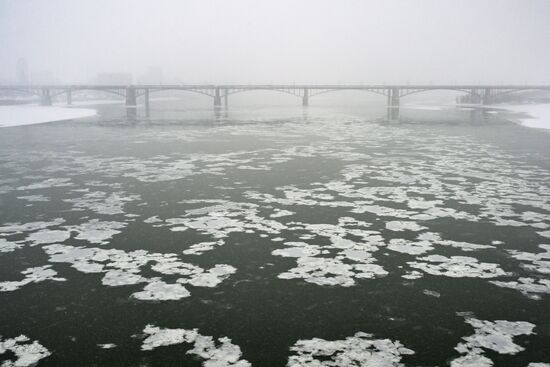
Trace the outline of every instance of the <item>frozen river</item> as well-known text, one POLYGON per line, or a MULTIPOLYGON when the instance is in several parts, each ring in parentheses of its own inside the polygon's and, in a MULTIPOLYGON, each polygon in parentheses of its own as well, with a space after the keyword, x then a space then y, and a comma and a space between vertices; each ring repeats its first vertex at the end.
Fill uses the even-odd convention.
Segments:
POLYGON ((125 120, 122 105, 98 106, 99 115, 78 120, 0 129, 0 358, 8 366, 141 366, 383 366, 550 366, 550 133, 505 121, 506 113, 465 109, 403 109, 400 124, 376 119, 386 113, 382 107, 346 108, 236 108, 216 115, 209 109, 186 110, 167 100, 148 119, 125 120))

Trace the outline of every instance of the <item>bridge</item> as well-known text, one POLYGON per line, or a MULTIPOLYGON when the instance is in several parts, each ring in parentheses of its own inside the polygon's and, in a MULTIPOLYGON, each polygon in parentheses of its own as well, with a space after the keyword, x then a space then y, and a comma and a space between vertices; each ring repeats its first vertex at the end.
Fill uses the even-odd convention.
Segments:
POLYGON ((76 84, 72 85, 0 85, 0 91, 23 93, 40 97, 42 105, 52 105, 52 97, 65 96, 68 105, 72 104, 72 96, 75 91, 98 91, 110 93, 124 98, 128 108, 136 108, 138 98, 143 98, 146 113, 149 117, 150 105, 150 94, 162 91, 183 91, 201 94, 212 98, 214 108, 227 107, 229 95, 251 91, 264 90, 275 91, 292 95, 299 98, 304 106, 308 106, 311 98, 322 94, 346 90, 368 92, 387 97, 388 119, 394 120, 399 117, 400 99, 407 96, 424 92, 438 90, 457 91, 471 96, 471 100, 484 105, 492 104, 494 100, 503 95, 525 91, 542 90, 550 91, 550 85, 501 85, 443 84, 439 85, 425 84, 412 85, 352 84, 323 84, 319 85, 299 84, 232 84, 216 85, 212 84, 196 85, 175 84, 171 85, 111 85, 76 84))

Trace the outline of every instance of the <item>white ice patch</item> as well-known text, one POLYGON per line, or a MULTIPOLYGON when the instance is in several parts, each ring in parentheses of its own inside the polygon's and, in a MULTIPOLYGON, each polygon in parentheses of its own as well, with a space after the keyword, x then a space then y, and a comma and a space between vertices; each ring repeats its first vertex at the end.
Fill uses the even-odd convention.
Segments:
POLYGON ((78 210, 88 209, 99 214, 107 215, 124 214, 123 206, 127 203, 140 199, 140 195, 126 195, 123 193, 118 192, 109 194, 101 191, 94 191, 83 195, 82 197, 71 199, 66 199, 63 201, 72 203, 74 208, 78 210))
POLYGON ((19 196, 16 198, 23 200, 25 200, 31 202, 45 202, 50 200, 49 198, 42 195, 30 195, 26 196, 19 196))
POLYGON ((164 282, 159 280, 160 281, 153 281, 145 286, 143 291, 134 293, 132 295, 134 298, 142 300, 153 301, 178 300, 187 297, 191 295, 189 291, 185 287, 180 284, 168 284, 164 282))
POLYGON ((62 187, 71 186, 74 184, 70 183, 70 178, 54 178, 50 179, 47 179, 43 181, 36 183, 24 186, 21 186, 16 189, 18 190, 30 190, 45 189, 55 187, 62 187))
POLYGON ((405 253, 411 255, 419 255, 427 252, 433 249, 432 244, 428 241, 416 241, 416 242, 403 239, 391 239, 389 244, 388 249, 398 252, 405 253))
POLYGON ((515 281, 491 281, 491 283, 500 287, 514 289, 519 291, 525 295, 531 298, 536 299, 540 299, 540 296, 536 295, 539 293, 544 294, 550 294, 550 279, 537 279, 525 277, 521 277, 515 281))
POLYGON ((514 321, 516 322, 502 320, 490 321, 480 320, 466 316, 466 322, 475 328, 475 332, 473 335, 461 338, 465 341, 460 343, 455 348, 462 356, 451 361, 451 367, 488 367, 493 366, 492 361, 483 355, 484 350, 491 350, 500 354, 515 354, 525 349, 513 342, 513 337, 520 335, 531 335, 535 325, 531 323, 522 321, 514 321))
POLYGON ((65 219, 57 218, 48 222, 42 221, 31 222, 25 223, 10 223, 0 226, 0 234, 7 236, 18 234, 26 232, 30 232, 48 228, 49 227, 57 226, 63 223, 65 219))
POLYGON ((28 284, 33 283, 37 283, 49 280, 56 281, 64 281, 67 279, 56 277, 57 272, 50 268, 51 266, 47 265, 45 266, 29 268, 21 272, 21 274, 25 275, 25 278, 19 281, 8 281, 0 282, 0 292, 7 292, 16 290, 28 284))
POLYGON ((68 230, 78 232, 78 234, 75 238, 79 240, 83 240, 95 244, 99 244, 103 245, 108 243, 111 238, 115 235, 121 233, 120 229, 124 228, 127 224, 123 222, 107 221, 101 221, 97 219, 93 219, 85 223, 79 225, 69 226, 66 227, 68 230))
POLYGON ((507 275, 497 264, 480 262, 475 258, 463 256, 455 256, 447 257, 440 255, 430 255, 425 257, 417 258, 418 261, 407 263, 412 267, 423 271, 428 274, 456 278, 466 277, 485 278, 492 278, 507 275))
POLYGON ((400 362, 403 355, 411 355, 415 352, 405 347, 398 341, 394 341, 387 339, 374 339, 372 334, 359 332, 354 335, 343 340, 327 341, 319 338, 315 338, 308 340, 299 340, 289 349, 297 355, 290 356, 287 363, 287 367, 320 367, 324 366, 329 367, 375 366, 384 367, 400 367, 405 366, 400 362))
POLYGON ((179 261, 176 254, 150 253, 144 250, 139 250, 128 252, 122 250, 68 246, 66 245, 55 244, 43 247, 53 263, 69 263, 77 270, 84 273, 105 273, 101 284, 114 287, 146 283, 143 291, 132 293, 133 297, 142 300, 176 300, 190 296, 189 292, 182 284, 187 284, 197 287, 215 287, 232 274, 236 272, 235 268, 229 265, 218 264, 207 270, 197 266, 179 261), (169 276, 177 275, 178 277, 175 283, 167 283, 160 277, 145 278, 141 273, 148 264, 153 272, 169 276))
POLYGON ((147 325, 144 329, 144 333, 148 335, 142 344, 141 349, 145 351, 152 350, 159 347, 180 344, 191 344, 192 348, 185 353, 195 355, 203 360, 203 367, 251 367, 249 362, 241 358, 242 354, 240 347, 231 343, 231 339, 224 337, 219 338, 216 340, 210 336, 205 336, 198 333, 197 329, 174 329, 162 328, 151 325, 147 325))
POLYGON ((102 349, 109 349, 116 348, 117 346, 116 344, 112 343, 106 343, 104 344, 98 344, 98 347, 102 349))
POLYGON ((407 221, 390 221, 385 223, 385 225, 388 230, 395 231, 402 231, 406 230, 411 231, 419 231, 427 228, 422 226, 421 226, 415 222, 407 221))
POLYGON ((63 242, 70 238, 70 232, 66 230, 54 230, 44 229, 30 234, 26 239, 30 244, 32 246, 55 243, 63 242))
POLYGON ((208 242, 203 242, 191 245, 188 249, 182 251, 183 254, 188 255, 200 255, 205 252, 212 250, 217 246, 221 246, 225 243, 224 240, 220 239, 221 240, 208 242))
POLYGON ((20 336, 3 340, 0 335, 0 356, 10 350, 14 355, 14 359, 7 360, 2 363, 1 367, 27 367, 34 366, 42 359, 51 355, 50 351, 35 340, 31 342, 29 338, 24 335, 20 335, 20 336))
POLYGON ((282 279, 302 279, 307 282, 323 286, 340 286, 347 287, 355 285, 355 278, 368 278, 370 279, 389 274, 381 266, 369 263, 361 264, 349 264, 345 263, 340 260, 321 257, 311 257, 305 256, 297 258, 297 267, 291 269, 286 272, 279 274, 278 277, 282 279))
POLYGON ((281 217, 288 216, 295 214, 296 213, 291 211, 285 210, 276 210, 275 213, 271 214, 270 217, 273 218, 277 218, 281 217))
POLYGON ((23 245, 17 242, 8 241, 8 240, 1 238, 0 239, 0 253, 3 253, 12 252, 22 247, 23 245))

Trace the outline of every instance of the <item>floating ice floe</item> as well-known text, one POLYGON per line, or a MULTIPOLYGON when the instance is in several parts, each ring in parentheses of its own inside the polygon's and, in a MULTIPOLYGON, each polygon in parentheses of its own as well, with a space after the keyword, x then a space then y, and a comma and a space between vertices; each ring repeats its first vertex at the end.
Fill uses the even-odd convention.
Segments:
POLYGON ((0 253, 5 253, 14 251, 24 246, 20 243, 6 240, 7 239, 0 238, 0 253))
POLYGON ((70 231, 64 230, 57 230, 43 229, 32 233, 24 240, 31 243, 29 245, 33 246, 45 244, 56 243, 64 242, 65 240, 69 239, 71 234, 70 231))
POLYGON ((2 367, 27 367, 34 366, 41 360, 51 355, 50 351, 35 340, 31 342, 29 338, 24 335, 20 335, 20 336, 3 340, 0 335, 0 355, 10 352, 15 355, 1 364, 2 367))
POLYGON ((70 178, 54 178, 50 179, 47 179, 43 181, 36 183, 24 186, 21 186, 16 189, 18 190, 33 190, 50 188, 55 187, 62 187, 71 186, 74 184, 70 183, 70 178))
POLYGON ((140 199, 140 195, 126 195, 123 193, 118 192, 109 194, 101 191, 96 191, 87 193, 80 197, 71 199, 66 199, 63 201, 72 203, 74 208, 78 210, 88 209, 99 214, 107 215, 124 214, 123 206, 127 203, 140 199))
POLYGON ((423 257, 417 258, 418 261, 408 262, 409 266, 423 271, 428 274, 456 278, 464 277, 481 278, 492 278, 507 275, 497 264, 480 262, 475 258, 463 256, 455 256, 447 257, 440 255, 430 255, 423 257))
POLYGON ((419 231, 427 228, 422 226, 421 226, 416 223, 417 222, 405 221, 390 221, 385 223, 385 225, 388 230, 395 231, 402 231, 406 230, 413 231, 419 231))
POLYGON ((164 221, 169 225, 173 226, 170 230, 177 231, 191 229, 208 234, 217 239, 224 238, 234 232, 245 232, 249 233, 260 232, 271 234, 277 234, 288 227, 283 224, 276 221, 263 218, 258 215, 258 206, 254 204, 229 202, 222 202, 224 203, 186 211, 186 216, 182 218, 171 218, 164 221))
POLYGON ((288 216, 295 214, 296 213, 291 211, 285 210, 276 210, 275 213, 271 214, 270 217, 273 218, 277 218, 281 217, 288 216))
POLYGON ((139 250, 128 252, 122 250, 67 246, 67 245, 54 244, 43 247, 53 263, 70 263, 73 268, 84 273, 105 273, 101 284, 114 287, 146 283, 143 291, 132 293, 133 297, 142 300, 177 300, 189 296, 190 292, 185 288, 185 284, 198 287, 215 287, 232 274, 236 272, 235 268, 229 265, 219 264, 207 270, 197 266, 179 261, 176 254, 170 254, 150 253, 144 250, 139 250), (150 263, 151 271, 168 276, 178 276, 176 283, 166 283, 161 276, 149 278, 141 275, 144 267, 150 263))
POLYGON ((50 268, 51 266, 47 265, 45 266, 29 268, 21 272, 21 274, 25 275, 25 278, 19 281, 8 281, 0 282, 0 292, 7 292, 16 290, 28 284, 33 283, 37 283, 49 280, 56 281, 64 281, 67 279, 56 277, 57 272, 50 268))
POLYGON ((79 240, 84 240, 94 244, 107 244, 109 239, 110 239, 115 235, 121 233, 120 229, 124 228, 127 224, 125 222, 109 221, 101 221, 97 219, 93 219, 79 225, 67 226, 66 228, 70 231, 78 232, 78 234, 75 238, 79 240))
POLYGON ((492 321, 480 320, 470 317, 466 317, 466 322, 475 328, 475 332, 473 335, 461 338, 465 341, 458 344, 455 348, 462 356, 451 361, 451 367, 489 367, 493 366, 492 361, 487 357, 483 355, 486 350, 491 350, 500 354, 515 354, 525 349, 514 343, 513 337, 520 335, 531 335, 535 325, 531 323, 523 321, 510 321, 500 320, 492 321))
POLYGON ((57 218, 50 221, 39 221, 24 223, 10 223, 0 226, 0 235, 8 236, 21 233, 35 231, 48 228, 49 227, 58 226, 63 223, 64 223, 64 219, 60 218, 57 218))
POLYGON ((517 251, 519 250, 509 250, 508 253, 514 258, 518 260, 522 261, 522 267, 529 270, 544 274, 550 274, 550 245, 542 244, 538 247, 544 250, 544 252, 536 253, 517 251))
POLYGON ((205 336, 200 334, 197 329, 176 329, 162 328, 151 325, 147 325, 143 331, 148 336, 143 342, 141 348, 144 351, 149 351, 159 347, 180 344, 192 344, 192 349, 187 350, 186 354, 194 355, 203 360, 203 367, 251 367, 250 363, 244 359, 241 359, 242 355, 240 347, 232 343, 230 338, 222 337, 216 340, 210 336, 205 336))
POLYGON ((279 279, 302 279, 307 282, 323 286, 340 286, 347 287, 355 285, 355 278, 364 278, 371 279, 377 277, 384 276, 388 274, 380 265, 369 263, 349 264, 337 259, 304 256, 297 258, 297 266, 289 270, 278 275, 279 279))
POLYGON ((47 197, 42 195, 29 195, 25 196, 19 196, 16 198, 23 200, 25 200, 31 202, 45 202, 51 200, 47 197))
POLYGON ((205 252, 209 251, 213 249, 217 246, 222 246, 225 242, 221 239, 217 241, 203 242, 191 245, 188 249, 187 249, 181 252, 184 254, 189 255, 200 255, 205 252))
POLYGON ((525 295, 531 298, 536 299, 540 299, 539 293, 542 294, 550 294, 550 279, 538 279, 525 277, 521 277, 514 281, 491 281, 491 283, 500 287, 514 289, 519 291, 525 295))
POLYGON ((112 343, 106 343, 104 344, 98 344, 97 346, 102 349, 109 349, 116 348, 117 346, 116 344, 112 343))
POLYGON ((296 354, 289 357, 286 367, 340 367, 363 366, 400 367, 404 366, 400 361, 404 355, 410 355, 415 353, 410 349, 406 348, 398 341, 393 341, 389 339, 375 339, 372 334, 359 332, 354 335, 343 340, 328 341, 319 338, 315 338, 307 340, 299 340, 289 349, 296 354))

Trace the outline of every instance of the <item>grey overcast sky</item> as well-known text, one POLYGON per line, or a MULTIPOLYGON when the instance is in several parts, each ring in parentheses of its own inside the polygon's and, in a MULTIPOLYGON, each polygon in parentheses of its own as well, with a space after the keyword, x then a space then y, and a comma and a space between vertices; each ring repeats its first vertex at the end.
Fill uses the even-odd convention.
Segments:
POLYGON ((151 66, 162 68, 165 79, 175 78, 184 82, 244 82, 310 82, 314 83, 377 82, 550 82, 550 0, 221 0, 0 0, 0 80, 15 79, 15 64, 20 57, 26 58, 30 72, 51 71, 60 81, 75 82, 91 80, 98 72, 131 72, 136 79, 151 66))

